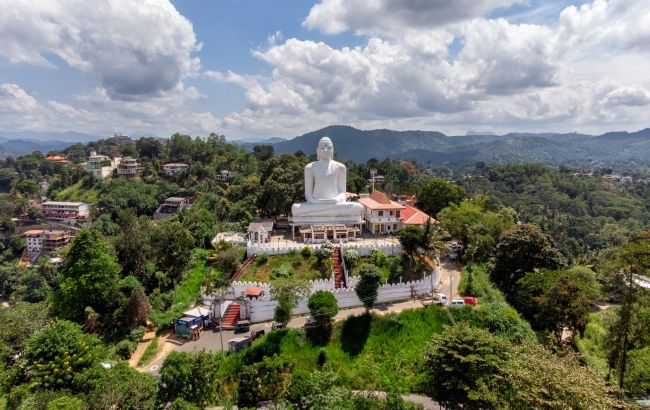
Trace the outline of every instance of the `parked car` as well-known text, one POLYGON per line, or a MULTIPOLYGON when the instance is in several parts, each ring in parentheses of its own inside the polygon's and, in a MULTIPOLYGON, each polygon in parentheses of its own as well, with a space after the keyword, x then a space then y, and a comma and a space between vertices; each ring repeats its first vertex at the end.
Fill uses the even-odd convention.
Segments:
POLYGON ((434 293, 433 299, 435 304, 440 305, 447 305, 447 297, 445 294, 441 293, 434 293))
POLYGON ((311 316, 308 316, 306 319, 304 326, 305 327, 312 327, 317 325, 317 322, 315 318, 311 316))
POLYGON ((252 330, 251 333, 251 338, 253 341, 265 335, 265 330, 261 329, 257 330, 252 330))
POLYGON ((463 299, 466 305, 477 305, 477 301, 476 297, 468 296, 464 296, 463 299))
POLYGON ((465 301, 462 299, 453 299, 449 305, 451 307, 460 307, 465 306, 465 301))
POLYGON ((278 322, 273 322, 272 325, 272 330, 281 329, 282 329, 286 328, 286 324, 278 322))
POLYGON ((240 333, 249 332, 250 330, 250 321, 246 320, 242 320, 237 323, 234 330, 234 333, 240 333))
POLYGON ((235 353, 240 351, 252 345, 252 341, 250 336, 246 336, 244 337, 239 337, 232 339, 228 342, 229 350, 231 352, 235 353))
POLYGON ((450 244, 449 249, 449 251, 448 255, 449 259, 454 260, 459 258, 462 252, 463 248, 462 244, 458 241, 454 241, 450 244))

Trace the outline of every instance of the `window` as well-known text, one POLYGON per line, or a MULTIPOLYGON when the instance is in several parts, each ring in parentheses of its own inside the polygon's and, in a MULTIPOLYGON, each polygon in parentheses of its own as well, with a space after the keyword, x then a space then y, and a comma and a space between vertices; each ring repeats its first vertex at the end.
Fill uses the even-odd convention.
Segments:
POLYGON ((378 216, 381 217, 383 216, 383 211, 378 211, 378 216))
POLYGON ((396 211, 396 217, 399 218, 400 216, 400 211, 398 211, 400 210, 396 211))
POLYGON ((393 224, 393 230, 397 230, 397 224, 393 224))

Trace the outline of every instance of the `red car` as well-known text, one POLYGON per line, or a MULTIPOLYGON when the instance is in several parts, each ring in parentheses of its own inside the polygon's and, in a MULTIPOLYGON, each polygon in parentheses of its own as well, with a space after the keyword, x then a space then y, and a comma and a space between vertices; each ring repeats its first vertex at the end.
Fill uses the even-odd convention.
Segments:
POLYGON ((475 297, 469 296, 464 296, 463 299, 466 305, 475 305, 477 304, 477 300, 475 297))

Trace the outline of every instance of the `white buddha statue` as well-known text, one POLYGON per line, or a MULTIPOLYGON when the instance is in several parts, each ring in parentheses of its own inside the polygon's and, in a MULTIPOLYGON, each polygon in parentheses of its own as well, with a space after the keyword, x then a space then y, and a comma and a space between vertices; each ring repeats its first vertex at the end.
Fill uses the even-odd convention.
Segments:
POLYGON ((317 155, 318 160, 305 166, 304 177, 306 203, 294 204, 291 211, 294 218, 309 217, 328 217, 361 218, 363 207, 360 203, 352 202, 346 202, 346 165, 333 160, 334 153, 333 144, 330 138, 324 137, 318 142, 317 155))

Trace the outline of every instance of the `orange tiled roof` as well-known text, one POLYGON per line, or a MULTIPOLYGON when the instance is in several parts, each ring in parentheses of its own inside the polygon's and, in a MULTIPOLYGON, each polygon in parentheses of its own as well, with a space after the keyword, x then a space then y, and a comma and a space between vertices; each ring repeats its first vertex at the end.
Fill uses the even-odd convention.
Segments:
POLYGON ((401 220, 403 224, 408 225, 422 225, 426 224, 428 219, 431 218, 433 224, 438 222, 435 219, 430 217, 430 216, 417 208, 410 205, 406 204, 401 214, 401 220))
POLYGON ((360 203, 372 210, 383 210, 387 209, 392 210, 396 210, 403 209, 403 206, 393 201, 384 193, 378 190, 374 190, 369 197, 361 198, 359 200, 360 203))
POLYGON ((50 161, 65 161, 65 158, 61 156, 57 155, 53 155, 46 157, 45 160, 50 161))

